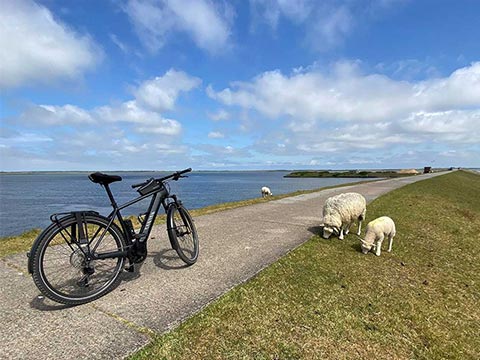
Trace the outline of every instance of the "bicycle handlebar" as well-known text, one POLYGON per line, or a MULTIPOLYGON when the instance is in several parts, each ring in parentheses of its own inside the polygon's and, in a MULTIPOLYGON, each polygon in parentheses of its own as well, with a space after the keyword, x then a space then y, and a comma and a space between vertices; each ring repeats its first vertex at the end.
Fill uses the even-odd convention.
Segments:
POLYGON ((141 183, 132 185, 131 187, 134 188, 140 187, 145 185, 154 180, 161 182, 171 178, 176 181, 183 176, 180 176, 185 173, 193 171, 192 170, 192 168, 188 168, 183 170, 175 172, 172 174, 168 175, 168 176, 156 179, 152 178, 148 179, 148 180, 141 183))

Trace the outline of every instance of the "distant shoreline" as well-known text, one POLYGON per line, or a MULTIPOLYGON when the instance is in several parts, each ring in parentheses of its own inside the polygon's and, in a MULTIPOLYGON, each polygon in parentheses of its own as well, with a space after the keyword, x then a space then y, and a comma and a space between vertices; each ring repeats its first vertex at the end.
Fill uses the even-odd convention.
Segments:
POLYGON ((412 176, 417 175, 423 173, 415 169, 416 172, 402 172, 394 170, 361 171, 357 170, 337 171, 322 170, 316 171, 311 171, 307 170, 303 171, 294 171, 284 176, 286 178, 391 178, 412 176))

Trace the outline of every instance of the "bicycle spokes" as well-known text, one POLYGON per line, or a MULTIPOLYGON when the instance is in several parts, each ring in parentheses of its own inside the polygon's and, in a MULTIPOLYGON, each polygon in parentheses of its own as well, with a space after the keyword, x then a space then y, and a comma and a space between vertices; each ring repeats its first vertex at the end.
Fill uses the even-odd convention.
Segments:
POLYGON ((110 227, 107 220, 101 217, 85 216, 80 224, 72 217, 68 217, 57 225, 54 229, 42 238, 33 256, 38 270, 34 272, 34 279, 40 290, 49 297, 56 301, 68 304, 77 304, 85 302, 90 298, 100 296, 111 288, 115 282, 124 262, 124 258, 109 258, 97 259, 92 254, 90 244, 95 244, 98 254, 124 250, 125 246, 121 233, 110 227))

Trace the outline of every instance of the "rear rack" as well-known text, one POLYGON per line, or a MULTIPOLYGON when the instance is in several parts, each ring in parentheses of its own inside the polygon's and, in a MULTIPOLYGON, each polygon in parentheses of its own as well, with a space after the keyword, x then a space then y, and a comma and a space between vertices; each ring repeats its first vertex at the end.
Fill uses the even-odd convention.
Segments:
POLYGON ((99 215, 99 213, 95 211, 87 210, 89 211, 75 211, 56 213, 51 215, 50 218, 51 222, 56 223, 54 224, 59 224, 59 216, 71 215, 76 216, 77 214, 84 215, 99 215))

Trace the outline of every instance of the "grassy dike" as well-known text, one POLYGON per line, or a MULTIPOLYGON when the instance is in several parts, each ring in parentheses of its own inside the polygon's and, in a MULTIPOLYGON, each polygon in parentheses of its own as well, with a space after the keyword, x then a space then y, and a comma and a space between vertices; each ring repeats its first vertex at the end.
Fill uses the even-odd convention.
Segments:
MULTIPOLYGON (((190 210, 192 217, 204 215, 226 210, 255 204, 284 198, 304 194, 310 193, 326 189, 362 183, 365 181, 357 182, 343 184, 311 190, 302 190, 291 193, 268 197, 267 199, 257 198, 246 200, 212 205, 200 209, 190 210)), ((0 258, 17 253, 29 251, 34 241, 41 231, 40 229, 33 229, 16 236, 0 237, 0 258)), ((156 225, 164 224, 166 219, 166 215, 159 214, 155 222, 156 225)), ((140 228, 140 224, 135 216, 128 217, 131 219, 135 228, 140 228)))
POLYGON ((336 239, 326 240, 316 236, 261 272, 256 277, 232 290, 172 331, 155 339, 150 345, 133 355, 130 359, 410 359, 478 359, 480 340, 480 175, 460 171, 412 184, 391 192, 377 199, 368 206, 367 219, 383 215, 390 215, 396 221, 397 231, 392 253, 383 252, 381 257, 361 254, 359 244, 354 235, 347 235, 345 242, 336 239))

